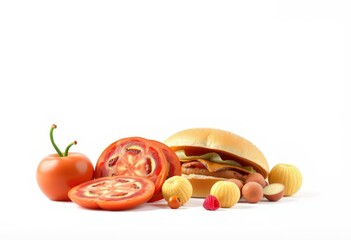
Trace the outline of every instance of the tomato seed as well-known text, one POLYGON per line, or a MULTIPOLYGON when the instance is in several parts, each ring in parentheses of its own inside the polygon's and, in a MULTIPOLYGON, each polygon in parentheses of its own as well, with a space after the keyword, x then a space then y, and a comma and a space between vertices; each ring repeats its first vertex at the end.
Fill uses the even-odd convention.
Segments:
POLYGON ((118 192, 116 193, 111 195, 111 197, 117 197, 124 196, 128 194, 127 192, 118 192))
POLYGON ((92 185, 92 187, 97 187, 105 185, 106 182, 102 182, 92 185))
POLYGON ((111 159, 108 161, 108 166, 111 167, 115 166, 119 158, 120 157, 115 157, 111 159))
POLYGON ((151 162, 150 158, 148 158, 146 159, 145 170, 146 174, 150 174, 152 169, 151 168, 151 162))
POLYGON ((141 151, 141 150, 133 148, 128 148, 126 149, 127 153, 129 153, 135 155, 139 154, 141 151))
POLYGON ((123 183, 130 182, 129 180, 121 179, 119 179, 115 180, 119 183, 123 183))

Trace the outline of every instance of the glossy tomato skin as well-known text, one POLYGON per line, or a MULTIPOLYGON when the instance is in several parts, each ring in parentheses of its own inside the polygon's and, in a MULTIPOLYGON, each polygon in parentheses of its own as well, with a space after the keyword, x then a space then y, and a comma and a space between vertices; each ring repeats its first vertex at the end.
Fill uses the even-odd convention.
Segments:
POLYGON ((146 202, 154 195, 155 187, 153 181, 147 178, 135 176, 116 176, 112 177, 103 177, 80 184, 71 189, 68 194, 71 200, 82 207, 92 209, 115 210, 125 210, 137 207, 137 206, 146 202))
POLYGON ((89 158, 84 155, 80 153, 71 152, 65 157, 59 157, 58 154, 54 154, 44 157, 37 167, 36 176, 37 182, 39 187, 44 194, 50 199, 54 201, 70 201, 70 198, 68 196, 68 191, 73 187, 83 182, 93 179, 94 175, 94 168, 92 163, 89 158))
POLYGON ((170 166, 164 153, 159 146, 144 138, 138 137, 129 137, 127 138, 123 138, 112 143, 102 152, 96 164, 95 171, 95 178, 110 176, 138 176, 150 179, 155 183, 155 195, 161 192, 162 185, 169 173, 170 166))

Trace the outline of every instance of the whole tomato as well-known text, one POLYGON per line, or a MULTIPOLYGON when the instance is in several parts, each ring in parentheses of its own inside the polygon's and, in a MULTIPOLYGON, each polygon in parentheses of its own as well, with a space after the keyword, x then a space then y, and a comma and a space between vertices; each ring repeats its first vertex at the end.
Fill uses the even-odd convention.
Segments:
POLYGON ((69 152, 70 147, 78 143, 75 141, 69 144, 63 154, 56 145, 53 138, 53 132, 57 125, 53 124, 50 131, 50 139, 53 146, 57 152, 56 154, 52 154, 47 156, 42 159, 37 168, 36 175, 37 182, 42 192, 50 199, 56 201, 70 201, 68 194, 70 189, 79 184, 87 181, 93 179, 94 173, 94 167, 88 157, 80 153, 73 152, 69 152))

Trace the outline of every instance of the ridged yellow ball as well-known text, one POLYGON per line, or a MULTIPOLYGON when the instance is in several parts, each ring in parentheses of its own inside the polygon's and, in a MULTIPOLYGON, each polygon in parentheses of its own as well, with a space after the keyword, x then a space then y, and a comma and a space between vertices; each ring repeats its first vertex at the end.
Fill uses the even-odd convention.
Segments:
POLYGON ((162 193, 163 197, 167 202, 171 196, 178 196, 182 204, 184 204, 189 200, 192 195, 193 189, 191 184, 187 178, 180 176, 174 176, 166 180, 162 186, 162 193))
POLYGON ((220 203, 220 207, 223 208, 229 208, 235 205, 239 200, 241 195, 239 187, 234 183, 229 181, 217 181, 212 187, 210 191, 210 194, 216 197, 220 203))
POLYGON ((280 183, 284 185, 285 191, 284 196, 290 196, 296 193, 300 188, 302 184, 302 175, 299 169, 295 166, 291 164, 285 164, 281 163, 274 166, 269 173, 268 178, 269 183, 280 183))

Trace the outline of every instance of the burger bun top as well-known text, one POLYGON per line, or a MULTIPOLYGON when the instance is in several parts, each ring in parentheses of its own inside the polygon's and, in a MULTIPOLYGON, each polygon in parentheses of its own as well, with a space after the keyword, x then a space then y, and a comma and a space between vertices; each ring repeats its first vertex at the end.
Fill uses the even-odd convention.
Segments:
POLYGON ((188 154, 199 155, 209 152, 215 152, 225 159, 235 160, 243 166, 252 166, 256 172, 261 173, 265 179, 267 177, 269 170, 268 162, 263 154, 256 146, 246 139, 238 135, 231 132, 219 129, 209 128, 189 128, 176 133, 167 138, 164 142, 167 145, 174 151, 183 150, 188 154))

